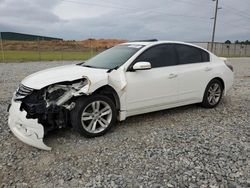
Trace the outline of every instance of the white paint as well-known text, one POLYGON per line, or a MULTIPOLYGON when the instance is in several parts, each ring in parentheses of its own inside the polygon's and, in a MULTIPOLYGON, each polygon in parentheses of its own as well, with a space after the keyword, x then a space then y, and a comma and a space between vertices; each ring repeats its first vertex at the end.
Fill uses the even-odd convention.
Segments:
MULTIPOLYGON (((106 69, 101 69, 91 68, 75 65, 63 66, 38 72, 29 76, 22 81, 23 85, 37 90, 55 83, 80 79, 84 77, 88 79, 88 85, 81 90, 80 93, 90 94, 99 88, 105 85, 109 85, 114 88, 118 95, 120 100, 120 111, 118 119, 121 121, 130 116, 189 104, 201 102, 204 94, 205 89, 209 81, 216 77, 220 78, 224 81, 225 87, 224 94, 229 90, 233 83, 234 76, 232 71, 226 66, 223 59, 221 59, 209 52, 210 56, 210 62, 199 63, 164 67, 154 68, 147 70, 137 70, 131 72, 127 70, 130 65, 142 52, 151 47, 158 44, 171 43, 185 44, 201 48, 191 44, 179 42, 165 41, 159 41, 157 42, 140 42, 126 43, 132 46, 145 45, 125 63, 119 68, 108 73, 106 69)), ((12 131, 19 139, 28 144, 43 149, 51 149, 42 143, 43 134, 44 134, 42 125, 35 120, 25 119, 26 115, 24 111, 20 111, 20 104, 12 101, 9 118, 9 125, 12 131), (20 123, 29 132, 31 136, 20 130, 20 123)))
POLYGON ((20 102, 16 102, 12 100, 11 106, 9 111, 9 115, 8 124, 11 130, 16 137, 25 143, 43 150, 51 150, 51 148, 47 146, 43 143, 44 129, 42 125, 37 122, 37 119, 27 119, 26 117, 27 113, 24 111, 19 111, 21 104, 20 102))

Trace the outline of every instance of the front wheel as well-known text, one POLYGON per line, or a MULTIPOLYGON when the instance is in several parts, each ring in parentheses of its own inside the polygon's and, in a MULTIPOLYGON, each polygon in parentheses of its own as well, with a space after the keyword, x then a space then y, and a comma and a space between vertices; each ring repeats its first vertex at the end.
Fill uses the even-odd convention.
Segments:
POLYGON ((209 82, 206 88, 201 105, 206 108, 211 108, 216 107, 219 103, 222 97, 223 91, 222 83, 219 80, 215 79, 209 82))
POLYGON ((78 131, 81 135, 88 137, 93 137, 100 136, 104 134, 115 124, 117 116, 117 112, 114 104, 112 100, 109 98, 105 96, 99 95, 92 95, 94 96, 90 96, 82 98, 77 99, 75 108, 71 111, 71 122, 74 129, 78 131))

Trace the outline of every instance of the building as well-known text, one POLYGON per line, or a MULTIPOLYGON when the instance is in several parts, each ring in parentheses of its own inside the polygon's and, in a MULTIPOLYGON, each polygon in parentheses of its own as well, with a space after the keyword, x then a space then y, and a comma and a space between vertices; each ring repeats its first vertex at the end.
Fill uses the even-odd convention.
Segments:
POLYGON ((51 37, 35 35, 27 34, 12 32, 0 32, 0 38, 3 40, 7 40, 24 41, 36 41, 40 40, 45 41, 58 40, 62 40, 64 39, 51 37))

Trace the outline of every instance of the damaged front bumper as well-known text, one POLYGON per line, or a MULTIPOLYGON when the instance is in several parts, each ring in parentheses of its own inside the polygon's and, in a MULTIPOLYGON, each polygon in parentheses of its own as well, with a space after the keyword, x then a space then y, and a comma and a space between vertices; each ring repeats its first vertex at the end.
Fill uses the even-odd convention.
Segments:
POLYGON ((9 109, 9 113, 8 124, 11 130, 15 136, 23 142, 34 147, 45 150, 51 150, 51 147, 46 146, 43 141, 44 133, 44 127, 40 124, 39 124, 37 119, 27 119, 26 117, 27 113, 23 110, 22 111, 20 110, 21 102, 12 100, 11 105, 9 109))

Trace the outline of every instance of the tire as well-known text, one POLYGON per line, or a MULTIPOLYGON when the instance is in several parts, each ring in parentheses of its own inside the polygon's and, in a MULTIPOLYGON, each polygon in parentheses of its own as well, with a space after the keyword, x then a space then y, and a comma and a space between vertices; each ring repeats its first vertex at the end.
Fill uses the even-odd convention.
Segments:
POLYGON ((70 116, 73 129, 80 133, 82 135, 90 138, 104 135, 107 132, 113 127, 116 122, 117 116, 117 111, 115 107, 114 102, 109 98, 105 96, 101 95, 92 95, 94 96, 90 96, 79 98, 75 101, 76 104, 74 109, 71 112, 70 116))
POLYGON ((216 80, 218 79, 214 79, 210 81, 207 86, 203 97, 203 102, 202 100, 201 106, 207 108, 212 108, 216 107, 219 103, 222 97, 223 91, 223 86, 221 82, 222 81, 216 80))

